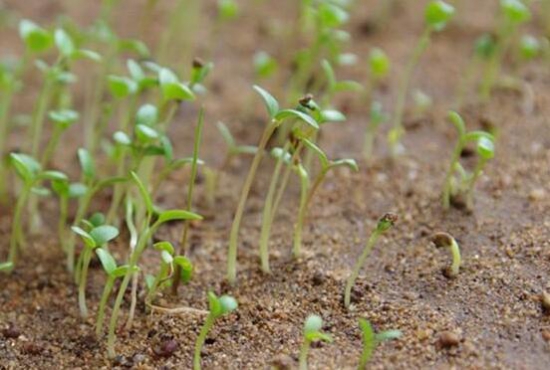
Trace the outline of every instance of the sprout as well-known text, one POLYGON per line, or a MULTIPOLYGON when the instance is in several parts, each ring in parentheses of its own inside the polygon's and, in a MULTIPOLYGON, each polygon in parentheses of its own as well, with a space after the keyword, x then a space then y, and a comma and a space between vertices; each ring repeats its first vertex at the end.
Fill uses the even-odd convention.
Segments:
POLYGON ((307 361, 310 348, 312 343, 317 341, 332 342, 332 337, 328 334, 322 332, 323 321, 321 317, 317 315, 309 315, 306 319, 303 330, 303 342, 300 350, 299 359, 299 366, 300 370, 308 370, 308 361, 307 361))
POLYGON ((48 115, 49 119, 54 123, 54 127, 48 144, 41 158, 41 164, 44 165, 48 164, 48 163, 55 152, 58 146, 60 140, 63 133, 71 127, 79 118, 79 113, 73 110, 67 109, 61 109, 63 110, 50 111, 48 115))
POLYGON ((232 20, 238 16, 239 10, 237 2, 233 0, 218 0, 218 14, 219 20, 224 21, 232 20))
POLYGON ((371 104, 369 120, 365 133, 364 143, 363 150, 363 155, 365 160, 369 161, 372 157, 373 150, 374 146, 374 141, 377 133, 381 124, 382 124, 388 120, 388 116, 383 110, 382 103, 376 101, 371 104))
POLYGON ((107 243, 117 237, 119 233, 118 229, 112 226, 106 225, 99 225, 101 226, 94 227, 87 231, 77 226, 72 227, 73 232, 81 237, 84 242, 84 249, 82 253, 82 263, 80 269, 80 276, 78 279, 79 284, 78 297, 80 312, 82 318, 87 318, 88 312, 86 302, 86 296, 85 285, 86 287, 88 268, 94 251, 98 248, 105 248, 106 250, 107 243))
POLYGON ((23 40, 28 51, 35 53, 43 52, 47 50, 53 46, 53 37, 51 33, 37 25, 33 22, 26 19, 22 19, 19 24, 19 34, 22 39, 23 40))
POLYGON ((196 370, 201 370, 201 352, 207 336, 217 319, 236 310, 238 306, 236 299, 230 296, 226 295, 218 297, 212 292, 208 292, 209 308, 209 313, 196 341, 194 354, 193 369, 196 370))
POLYGON ((438 232, 432 236, 432 241, 437 248, 448 248, 452 255, 452 264, 448 269, 444 270, 447 277, 454 278, 458 276, 461 263, 461 255, 459 246, 455 239, 449 234, 444 232, 438 232))
POLYGON ((524 35, 521 39, 519 52, 520 56, 524 61, 528 61, 533 59, 537 57, 540 53, 541 47, 540 43, 537 38, 531 35, 524 35))
POLYGON ((277 71, 278 67, 277 61, 274 58, 264 51, 260 51, 255 53, 253 58, 253 62, 255 77, 258 81, 262 80, 267 79, 273 75, 277 71))
POLYGON ((344 304, 346 308, 350 308, 351 298, 351 291, 359 274, 360 270, 365 263, 366 259, 380 236, 394 225, 397 220, 398 216, 392 213, 388 213, 378 220, 377 226, 376 226, 364 248, 362 253, 356 263, 352 272, 348 278, 346 285, 344 297, 344 304))
POLYGON ((515 39, 517 32, 519 26, 531 19, 531 13, 525 4, 519 0, 501 0, 500 5, 501 21, 498 27, 497 40, 494 52, 488 62, 488 67, 484 74, 484 78, 480 87, 480 97, 483 102, 487 102, 490 98, 495 81, 499 76, 503 59, 515 39))
POLYGON ((372 356, 376 348, 381 342, 389 340, 393 340, 402 336, 402 332, 398 330, 392 330, 384 331, 379 333, 375 333, 369 321, 365 319, 359 318, 359 325, 362 332, 363 338, 363 347, 362 352, 360 358, 358 369, 361 370, 367 370, 367 364, 372 356))
POLYGON ((159 72, 159 82, 163 97, 165 101, 171 101, 194 100, 195 96, 191 89, 186 85, 179 81, 178 77, 170 69, 166 68, 162 68, 159 72))
POLYGON ((149 305, 152 301, 159 288, 161 288, 172 279, 172 284, 174 284, 176 280, 188 283, 192 277, 193 266, 190 260, 184 256, 175 256, 175 249, 171 243, 163 241, 164 242, 157 242, 152 247, 161 253, 161 262, 159 271, 152 281, 149 287, 149 291, 144 302, 149 305))
POLYGON ((467 132, 466 127, 464 122, 458 113, 451 111, 449 114, 449 119, 457 129, 459 136, 451 160, 451 164, 447 173, 443 189, 443 205, 444 209, 449 209, 451 202, 451 198, 455 199, 462 195, 466 195, 466 207, 469 211, 473 209, 473 192, 475 184, 482 173, 483 169, 488 161, 494 157, 494 137, 489 133, 482 131, 475 131, 467 132), (460 163, 460 156, 466 145, 472 141, 476 143, 476 149, 479 159, 472 173, 467 172, 460 163), (455 177, 458 172, 458 179, 455 177))
POLYGON ((397 155, 401 147, 400 141, 405 131, 402 123, 406 100, 411 78, 414 71, 419 62, 422 55, 427 48, 431 40, 432 33, 443 30, 454 14, 454 8, 450 5, 442 1, 431 1, 427 6, 425 10, 425 21, 426 25, 424 31, 415 47, 402 75, 397 94, 397 100, 393 117, 393 121, 392 128, 388 134, 388 142, 390 146, 391 153, 394 158, 397 155))
POLYGON ((10 272, 12 271, 14 266, 13 262, 2 262, 4 263, 0 263, 0 272, 10 272))
POLYGON ((44 180, 56 181, 57 180, 67 180, 66 174, 56 171, 44 171, 39 163, 31 156, 24 154, 10 153, 10 162, 23 184, 23 186, 18 197, 12 221, 12 232, 10 240, 10 247, 8 261, 15 265, 18 249, 21 249, 25 244, 25 240, 23 230, 23 210, 28 200, 32 193, 48 195, 48 190, 40 186, 44 180))
POLYGON ((279 109, 279 104, 273 96, 258 86, 254 86, 254 88, 262 98, 266 107, 270 120, 264 130, 258 146, 257 152, 254 157, 249 171, 244 183, 233 222, 230 235, 228 257, 228 265, 227 278, 230 283, 234 284, 236 280, 236 266, 237 254, 238 234, 240 229, 240 225, 245 209, 245 204, 257 171, 261 162, 263 152, 266 147, 268 142, 275 130, 288 120, 299 121, 314 130, 319 129, 319 124, 309 115, 298 110, 290 109, 279 109))

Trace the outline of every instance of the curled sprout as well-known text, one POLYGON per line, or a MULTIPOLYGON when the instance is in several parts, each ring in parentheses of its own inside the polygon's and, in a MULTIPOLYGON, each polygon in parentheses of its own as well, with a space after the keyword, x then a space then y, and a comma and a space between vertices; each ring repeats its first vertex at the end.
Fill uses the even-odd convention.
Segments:
POLYGON ((357 261, 351 274, 348 278, 345 289, 344 300, 344 304, 346 308, 349 308, 351 301, 351 291, 360 271, 372 249, 380 236, 394 225, 398 218, 397 214, 387 213, 381 218, 379 220, 376 227, 368 240, 362 253, 357 261))
POLYGON ((452 255, 452 265, 446 271, 446 275, 449 277, 454 278, 458 276, 460 267, 462 263, 461 259, 461 255, 459 246, 454 237, 449 234, 445 232, 438 232, 432 236, 432 241, 437 248, 449 248, 452 255))

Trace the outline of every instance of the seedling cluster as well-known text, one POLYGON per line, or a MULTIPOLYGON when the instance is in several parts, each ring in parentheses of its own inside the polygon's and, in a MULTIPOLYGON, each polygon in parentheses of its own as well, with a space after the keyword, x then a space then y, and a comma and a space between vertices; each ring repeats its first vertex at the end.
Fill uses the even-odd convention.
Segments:
MULTIPOLYGON (((206 99, 216 98, 207 89, 217 55, 220 35, 244 13, 240 1, 217 0, 208 47, 200 52, 209 59, 195 58, 194 37, 201 14, 201 0, 177 0, 153 52, 143 40, 122 38, 114 31, 112 16, 118 1, 103 1, 98 19, 85 29, 66 18, 49 27, 22 18, 17 27, 25 51, 17 62, 0 62, 0 178, 13 180, 0 182, 0 201, 11 206, 11 233, 0 272, 10 274, 27 252, 27 235, 43 231, 43 205, 52 194, 57 205, 57 245, 77 288, 76 299, 83 320, 95 314, 95 335, 106 342, 109 359, 117 356, 116 341, 122 323, 130 330, 140 299, 147 310, 153 310, 160 296, 179 293, 178 287, 193 280, 195 266, 189 246, 194 224, 203 220, 195 186, 203 179, 207 208, 216 209, 222 176, 231 170, 237 156, 247 157, 250 167, 243 180, 228 236, 226 280, 233 286, 237 284, 239 247, 247 203, 260 171, 268 173, 267 184, 254 190, 262 201, 257 250, 260 268, 264 274, 278 273, 269 263, 273 227, 284 201, 292 197, 289 187, 298 182, 299 194, 287 203, 294 202, 292 241, 288 245, 292 262, 301 259, 305 248, 315 248, 308 225, 315 223, 314 203, 323 196, 328 180, 344 171, 360 172, 360 163, 351 158, 334 158, 324 149, 332 125, 343 124, 354 96, 360 102, 365 128, 362 161, 373 164, 380 130, 387 134, 387 146, 394 163, 402 151, 410 97, 413 119, 427 117, 437 99, 412 86, 414 74, 435 33, 443 31, 453 20, 455 8, 445 1, 429 1, 423 12, 423 30, 403 69, 396 67, 382 47, 372 47, 368 55, 360 57, 345 51, 352 36, 345 29, 358 2, 342 0, 297 0, 298 19, 289 33, 287 62, 273 51, 257 50, 249 61, 253 84, 243 108, 245 120, 255 115, 258 95, 266 110, 265 122, 255 143, 241 142, 222 121, 216 124, 227 150, 220 166, 205 162, 199 157, 218 149, 202 145, 203 129, 209 125, 206 99), (20 133, 13 123, 19 118, 15 102, 28 88, 29 75, 39 72, 40 87, 33 106, 25 110, 26 132, 20 133), (158 194, 174 172, 185 170, 185 181, 179 185, 182 209, 165 209, 158 194), (97 311, 89 304, 90 264, 97 257, 106 275, 97 311), (184 147, 173 135, 172 126, 184 116, 194 122, 192 146, 184 147), (176 240, 159 240, 158 229, 176 221, 183 223, 176 240), (341 69, 362 61, 363 83, 344 78, 341 69), (76 126, 84 134, 71 154, 76 126), (153 267, 143 262, 147 249, 155 257, 153 267), (390 84, 392 71, 398 72, 399 82, 394 91, 390 84), (396 94, 390 108, 384 96, 388 89, 396 94), (64 162, 71 160, 79 165, 78 175, 64 162), (284 80, 272 93, 259 85, 273 86, 284 80), (346 108, 337 99, 345 93, 346 108), (179 158, 180 147, 190 154, 179 158), (81 88, 82 98, 73 91, 81 88), (391 122, 387 131, 381 125, 391 122), (13 138, 20 144, 16 151, 13 138)), ((549 51, 543 39, 527 33, 518 38, 521 27, 532 19, 527 1, 501 0, 496 28, 476 39, 466 71, 457 88, 454 108, 460 112, 477 90, 479 102, 487 103, 495 89, 505 83, 504 64, 510 56, 514 64, 512 85, 522 85, 519 68, 549 51)), ((444 211, 455 205, 474 211, 474 189, 495 152, 497 132, 468 131, 460 114, 451 110, 448 118, 459 133, 443 183, 442 202, 444 211), (475 159, 462 156, 473 147, 475 159)), ((381 236, 393 228, 398 216, 388 212, 378 221, 343 286, 343 303, 348 315, 353 315, 352 292, 366 260, 381 236)), ((195 344, 193 368, 201 369, 201 351, 215 322, 237 309, 237 300, 229 295, 218 296, 206 287, 209 311, 195 344)), ((367 319, 358 320, 364 341, 358 367, 364 370, 380 342, 401 337, 398 329, 376 333, 367 319)), ((300 370, 306 370, 312 342, 332 342, 332 337, 322 331, 323 319, 313 314, 306 318, 299 358, 300 370)), ((450 249, 453 261, 447 276, 457 277, 462 263, 459 245, 449 233, 436 233, 431 240, 436 246, 450 249)), ((157 0, 148 0, 139 26, 144 39, 151 33, 157 0)), ((389 20, 395 1, 386 1, 380 8, 379 28, 389 20)))

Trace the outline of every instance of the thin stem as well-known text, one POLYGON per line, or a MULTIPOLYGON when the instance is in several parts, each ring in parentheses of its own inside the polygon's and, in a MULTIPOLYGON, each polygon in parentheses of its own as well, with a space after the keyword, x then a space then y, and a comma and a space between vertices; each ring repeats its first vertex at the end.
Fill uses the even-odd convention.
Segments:
POLYGON ((61 245, 63 251, 66 252, 66 230, 68 210, 68 196, 62 195, 60 198, 60 214, 58 224, 58 233, 59 241, 61 245))
POLYGON ((486 164, 487 160, 483 158, 480 158, 477 163, 470 180, 467 189, 467 205, 469 209, 473 209, 473 196, 475 184, 481 175, 482 174, 482 170, 486 164))
POLYGON ((375 229, 371 235, 362 253, 357 261, 351 274, 348 279, 346 284, 344 300, 345 306, 347 309, 350 305, 351 301, 351 291, 354 284, 358 276, 360 271, 372 249, 379 237, 381 233, 378 229, 375 229))
POLYGON ((308 362, 307 360, 310 347, 311 343, 309 340, 305 339, 300 350, 299 359, 299 369, 302 370, 307 370, 308 368, 308 362))
POLYGON ((81 269, 81 273, 79 281, 79 285, 78 298, 81 317, 85 319, 88 315, 88 310, 87 310, 85 289, 87 280, 87 276, 89 264, 91 260, 93 248, 85 247, 83 252, 84 256, 83 259, 83 264, 81 269))
POLYGON ((49 162, 54 153, 57 148, 60 138, 63 132, 63 129, 56 125, 53 130, 52 135, 44 152, 41 159, 41 164, 42 166, 46 166, 49 162))
POLYGON ((194 355, 193 368, 195 370, 201 370, 201 351, 206 339, 208 333, 211 329, 216 319, 210 313, 207 317, 205 322, 200 332, 195 345, 194 355))
POLYGON ((412 55, 405 68, 404 74, 400 82, 396 103, 392 129, 390 133, 389 141, 392 157, 397 156, 399 140, 403 134, 403 127, 402 123, 406 99, 413 72, 418 64, 423 53, 429 44, 432 31, 432 27, 427 27, 422 34, 414 50, 412 55))
POLYGON ((260 245, 259 249, 262 270, 265 274, 270 272, 269 261, 269 239, 272 222, 272 210, 275 193, 284 161, 283 160, 284 153, 287 153, 291 143, 287 141, 283 149, 283 156, 277 158, 276 165, 271 179, 262 214, 262 224, 260 238, 260 245))
POLYGON ((242 189, 240 198, 231 229, 228 254, 227 279, 233 285, 236 281, 236 268, 237 258, 238 236, 240 228, 240 224, 244 213, 246 200, 247 200, 252 184, 259 166, 264 152, 268 142, 274 131, 279 124, 277 120, 272 120, 265 129, 263 133, 258 146, 258 150, 253 160, 248 174, 242 189))
POLYGON ((159 286, 162 281, 167 277, 169 269, 169 264, 162 262, 161 263, 160 270, 158 274, 157 274, 153 283, 146 296, 145 301, 147 305, 151 304, 152 301, 155 296, 159 286))
POLYGON ((453 276, 457 276, 459 274, 459 270, 461 263, 461 255, 459 247, 456 241, 452 238, 451 246, 450 247, 453 259, 451 270, 453 276))
POLYGON ((463 140, 459 138, 459 141, 455 147, 452 157, 450 166, 445 179, 442 197, 443 207, 446 211, 450 206, 450 202, 452 187, 452 178, 454 173, 462 151, 463 149, 463 140))
POLYGON ((305 217, 307 210, 308 197, 309 179, 307 173, 300 173, 301 186, 300 201, 299 207, 298 218, 295 224, 294 231, 293 256, 296 260, 299 257, 301 249, 302 239, 302 233, 303 225, 305 217))
POLYGON ((4 159, 6 144, 8 142, 9 128, 9 120, 11 103, 13 98, 14 93, 12 88, 10 88, 3 97, 0 104, 0 173, 0 179, 4 179, 0 182, 0 201, 6 200, 7 190, 7 181, 3 181, 7 178, 7 167, 4 159))
POLYGON ((102 332, 104 322, 105 308, 109 297, 113 289, 115 278, 111 276, 108 276, 102 295, 99 306, 98 311, 96 323, 96 336, 99 338, 102 332))
MULTIPOLYGON (((80 199, 78 207, 73 224, 77 225, 81 222, 85 215, 90 203, 92 198, 96 191, 94 187, 89 186, 87 191, 85 195, 80 199)), ((67 268, 69 272, 74 272, 75 250, 76 235, 73 233, 71 233, 67 245, 67 268)))
POLYGON ((38 155, 39 148, 42 135, 41 135, 43 128, 44 119, 50 100, 52 93, 52 86, 53 84, 50 77, 47 75, 44 84, 39 96, 38 100, 33 116, 30 128, 29 135, 28 139, 30 139, 31 145, 31 152, 32 156, 36 158, 38 155))
POLYGON ((21 247, 24 243, 24 236, 22 230, 22 215, 23 209, 26 203, 33 185, 34 184, 30 183, 25 185, 21 192, 17 201, 14 213, 12 225, 12 232, 10 242, 10 249, 9 254, 8 261, 13 263, 15 265, 17 257, 17 249, 21 247))

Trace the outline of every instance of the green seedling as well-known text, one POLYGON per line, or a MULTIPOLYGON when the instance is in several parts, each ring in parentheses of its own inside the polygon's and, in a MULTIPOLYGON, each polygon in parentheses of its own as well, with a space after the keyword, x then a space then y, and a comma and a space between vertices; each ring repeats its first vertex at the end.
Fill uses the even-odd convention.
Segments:
POLYGON ((367 370, 367 365, 379 344, 385 341, 397 339, 402 336, 402 332, 399 330, 390 330, 377 333, 373 330, 372 326, 368 320, 360 318, 359 321, 359 326, 362 332, 363 342, 363 346, 358 367, 359 370, 367 370))
POLYGON ((540 55, 541 49, 541 44, 537 38, 531 35, 525 35, 520 39, 519 50, 519 56, 522 61, 525 62, 532 60, 540 55))
MULTIPOLYGON (((194 139, 193 159, 191 165, 191 173, 187 193, 187 204, 186 211, 191 212, 193 205, 193 199, 194 189, 198 172, 199 150, 202 138, 202 132, 204 121, 204 109, 201 108, 195 130, 194 139)), ((176 250, 184 256, 187 254, 187 241, 191 222, 185 221, 181 236, 179 248, 176 250)), ((179 264, 176 264, 175 271, 172 283, 172 292, 176 294, 181 280, 180 277, 183 273, 183 266, 179 264)))
POLYGON ((466 196, 466 207, 469 211, 473 209, 473 192, 476 182, 480 176, 487 162, 494 157, 494 137, 489 133, 482 131, 475 131, 467 132, 465 124, 463 120, 458 113, 450 111, 449 114, 449 119, 457 129, 459 135, 451 160, 451 164, 447 173, 443 189, 443 208, 447 210, 450 206, 452 198, 458 202, 461 196, 466 196), (479 159, 472 173, 468 173, 464 167, 460 164, 460 157, 463 150, 470 142, 476 142, 476 149, 479 159))
POLYGON ((452 255, 452 264, 449 268, 444 270, 446 276, 450 278, 457 278, 461 264, 461 255, 459 246, 455 239, 450 234, 443 232, 438 232, 432 236, 432 241, 437 248, 448 248, 452 255))
POLYGON ((238 306, 236 299, 230 296, 225 295, 218 297, 212 292, 208 292, 209 309, 209 313, 196 341, 194 355, 193 370, 201 370, 201 352, 207 336, 217 319, 236 310, 238 306))
POLYGON ((425 25, 424 31, 414 49, 411 57, 406 66, 400 81, 393 119, 392 128, 388 135, 388 142, 392 156, 395 157, 401 149, 400 139, 405 132, 403 126, 403 116, 410 83, 413 73, 419 63, 421 57, 429 45, 431 40, 432 34, 443 30, 454 15, 455 11, 454 7, 442 1, 432 1, 426 6, 424 15, 425 25))
POLYGON ((229 21, 234 19, 238 16, 239 10, 238 3, 234 0, 218 0, 217 4, 218 8, 218 17, 220 21, 229 21))
POLYGON ((19 35, 24 42, 26 49, 26 53, 42 53, 50 49, 54 44, 54 40, 53 36, 50 32, 31 21, 26 19, 22 19, 19 24, 19 35))
POLYGON ((335 94, 341 92, 359 92, 363 90, 363 88, 360 84, 355 81, 349 80, 337 80, 335 71, 331 64, 328 60, 323 60, 321 63, 322 69, 323 69, 326 81, 326 85, 321 104, 321 106, 326 107, 330 105, 328 104, 332 101, 335 94))
POLYGON ((461 80, 458 88, 455 106, 458 109, 462 107, 467 91, 472 85, 476 77, 479 73, 480 67, 484 65, 488 65, 490 60, 495 52, 497 43, 493 35, 489 33, 485 33, 475 40, 473 51, 473 55, 470 60, 465 70, 464 76, 461 80))
POLYGON ((31 194, 37 194, 48 195, 48 190, 42 187, 42 182, 46 180, 55 181, 60 180, 64 181, 68 179, 65 174, 57 171, 44 171, 39 163, 32 157, 26 154, 10 153, 10 161, 22 183, 22 188, 19 194, 15 207, 12 224, 12 232, 10 242, 10 247, 8 261, 15 265, 18 249, 20 249, 25 245, 25 241, 23 229, 23 210, 26 205, 31 194))
POLYGON ((66 242, 68 235, 68 229, 67 225, 69 201, 71 199, 84 197, 88 189, 84 184, 76 182, 77 183, 71 183, 68 179, 52 180, 51 183, 52 190, 53 190, 59 198, 59 207, 60 211, 58 225, 58 233, 59 241, 64 252, 67 253, 66 242))
POLYGON ((357 278, 361 269, 364 265, 368 256, 369 255, 380 236, 391 228, 397 220, 398 216, 392 213, 387 213, 379 220, 376 227, 372 233, 365 246, 350 275, 347 280, 344 296, 344 306, 349 309, 351 302, 351 292, 357 278))
POLYGON ((414 111, 414 116, 417 118, 424 116, 428 110, 432 107, 433 103, 433 99, 428 95, 421 90, 416 89, 413 91, 414 111))
POLYGON ((375 100, 371 105, 370 112, 369 121, 366 128, 363 149, 363 155, 366 161, 370 161, 372 159, 375 139, 379 130, 379 127, 389 119, 388 115, 383 111, 383 107, 381 103, 375 100))
POLYGON ((2 262, 4 263, 0 263, 0 272, 8 272, 12 271, 14 267, 13 262, 2 262))
POLYGON ((228 257, 228 265, 227 278, 230 283, 234 284, 236 280, 237 249, 240 224, 244 213, 246 201, 255 176, 261 162, 262 156, 269 140, 277 128, 287 121, 298 121, 314 130, 318 129, 319 125, 313 117, 301 111, 293 109, 280 109, 277 100, 266 91, 256 85, 254 88, 262 98, 269 115, 269 122, 263 132, 259 142, 257 152, 254 157, 249 171, 244 183, 233 222, 230 235, 228 257))
MULTIPOLYGON (((7 164, 3 158, 6 152, 6 145, 9 141, 10 125, 10 112, 14 95, 19 89, 21 85, 17 78, 17 74, 16 67, 8 63, 0 63, 0 93, 2 94, 2 98, 0 101, 0 178, 6 179, 7 173, 7 164)), ((7 181, 0 181, 0 201, 5 201, 7 197, 7 181)))
POLYGON ((270 55, 264 51, 260 51, 255 53, 253 59, 253 63, 255 79, 257 81, 262 81, 268 79, 276 73, 278 69, 278 64, 276 60, 270 55))
POLYGON ((514 40, 520 25, 527 22, 531 19, 531 13, 527 6, 520 0, 500 0, 500 20, 497 31, 497 40, 495 50, 488 63, 480 88, 480 97, 483 102, 487 102, 490 98, 495 82, 499 76, 503 60, 514 40))
POLYGON ((321 331, 323 326, 323 321, 321 317, 317 315, 309 315, 306 319, 303 330, 303 340, 299 356, 299 370, 308 370, 308 356, 311 345, 311 343, 319 341, 328 342, 330 343, 333 340, 331 336, 321 331))
POLYGON ((50 111, 48 115, 49 119, 54 123, 54 127, 48 144, 41 158, 41 165, 47 165, 55 152, 59 144, 60 139, 64 132, 70 128, 79 118, 78 112, 68 109, 61 109, 63 110, 50 111))
POLYGON ((147 305, 150 305, 159 289, 160 289, 172 280, 172 285, 176 279, 186 283, 190 282, 193 270, 193 266, 190 260, 183 256, 175 256, 175 251, 173 245, 168 242, 157 242, 152 247, 161 253, 161 262, 159 272, 152 280, 145 301, 147 305))
POLYGON ((79 306, 81 317, 85 319, 88 315, 88 311, 86 303, 86 287, 88 268, 94 252, 97 248, 107 248, 107 243, 117 237, 119 233, 118 229, 112 226, 106 225, 102 225, 97 227, 92 228, 89 232, 77 226, 72 227, 73 232, 80 236, 84 242, 84 246, 82 264, 80 271, 78 295, 79 306))
POLYGON ((373 97, 375 93, 379 88, 380 84, 386 79, 390 72, 391 63, 388 56, 386 54, 382 49, 377 47, 370 50, 368 58, 368 70, 369 76, 366 83, 366 87, 364 93, 364 100, 367 106, 371 106, 373 101, 373 97))
POLYGON ((222 170, 228 167, 231 162, 233 158, 239 155, 257 155, 257 147, 249 145, 239 145, 236 141, 226 125, 222 122, 218 122, 217 127, 219 131, 227 146, 227 153, 224 161, 221 168, 222 170))
POLYGON ((114 346, 116 337, 115 333, 120 313, 120 309, 127 289, 131 279, 135 275, 133 271, 140 259, 145 249, 159 227, 168 222, 179 220, 200 220, 203 218, 198 214, 182 210, 168 210, 160 212, 154 223, 152 220, 154 213, 154 206, 152 198, 141 180, 135 172, 131 172, 131 177, 141 196, 146 213, 143 225, 143 231, 139 233, 138 241, 135 247, 131 252, 128 263, 129 269, 125 275, 120 285, 113 308, 111 317, 109 322, 108 341, 108 354, 109 358, 114 358, 116 354, 114 346))

